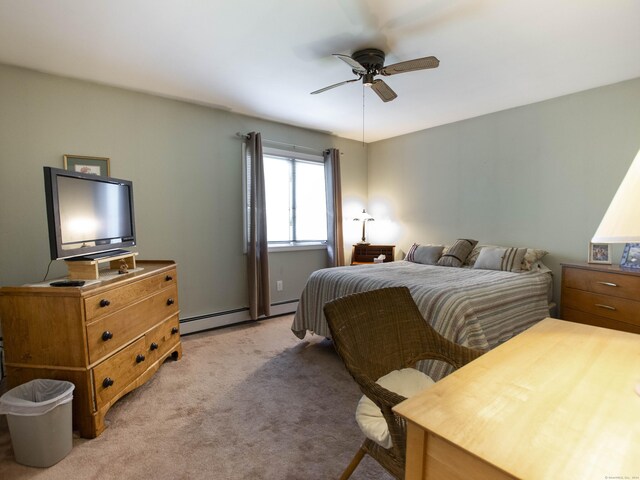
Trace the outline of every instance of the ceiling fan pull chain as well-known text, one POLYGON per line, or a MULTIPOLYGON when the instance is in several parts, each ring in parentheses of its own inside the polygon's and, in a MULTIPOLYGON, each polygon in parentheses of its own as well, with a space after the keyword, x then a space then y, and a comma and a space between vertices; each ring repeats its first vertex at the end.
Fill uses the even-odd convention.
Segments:
POLYGON ((364 149, 365 143, 364 139, 365 125, 365 86, 363 83, 362 90, 362 146, 364 149))

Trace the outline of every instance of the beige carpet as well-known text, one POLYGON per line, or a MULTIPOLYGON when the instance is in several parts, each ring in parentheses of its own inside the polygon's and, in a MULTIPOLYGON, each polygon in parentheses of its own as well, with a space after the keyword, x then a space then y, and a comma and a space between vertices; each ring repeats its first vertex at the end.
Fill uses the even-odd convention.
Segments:
MULTIPOLYGON (((93 440, 80 439, 75 434, 71 454, 47 470, 27 467, 15 463, 5 417, 0 415, 0 479, 157 479, 337 479, 363 440, 352 415, 360 393, 328 341, 315 337, 302 342, 289 331, 292 317, 286 316, 254 323, 183 337, 183 357, 179 362, 167 361, 148 383, 120 400, 107 414, 107 428, 101 436, 93 440)), ((372 459, 366 457, 351 478, 356 479, 390 479, 387 473, 372 459)))

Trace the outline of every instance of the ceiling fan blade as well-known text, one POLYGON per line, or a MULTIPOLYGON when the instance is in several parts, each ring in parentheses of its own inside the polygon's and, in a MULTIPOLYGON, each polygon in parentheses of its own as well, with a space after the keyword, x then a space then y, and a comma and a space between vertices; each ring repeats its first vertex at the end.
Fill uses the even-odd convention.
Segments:
POLYGON ((436 68, 439 66, 439 60, 434 56, 425 57, 401 62, 383 67, 380 72, 381 74, 386 76, 418 70, 436 68))
POLYGON ((320 89, 315 91, 311 92, 311 94, 318 94, 323 92, 334 88, 348 83, 355 82, 360 80, 360 78, 356 78, 356 79, 349 80, 337 83, 320 89))
POLYGON ((377 79, 371 84, 371 88, 384 102, 388 102, 395 99, 397 95, 383 80, 377 79))
POLYGON ((332 54, 335 56, 339 58, 349 65, 353 70, 355 72, 359 74, 363 74, 367 73, 367 69, 358 62, 349 56, 348 55, 338 54, 332 54))

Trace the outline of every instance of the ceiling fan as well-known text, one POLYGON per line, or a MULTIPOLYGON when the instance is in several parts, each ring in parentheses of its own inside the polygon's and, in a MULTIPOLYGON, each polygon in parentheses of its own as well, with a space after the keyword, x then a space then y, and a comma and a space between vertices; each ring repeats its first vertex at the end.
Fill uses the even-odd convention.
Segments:
POLYGON ((436 57, 432 56, 415 59, 384 66, 385 53, 380 50, 371 48, 357 51, 350 56, 341 54, 332 54, 349 65, 352 69, 352 71, 358 78, 345 81, 325 87, 310 93, 317 94, 345 84, 355 82, 362 79, 363 84, 370 87, 385 103, 395 99, 397 95, 382 79, 373 79, 377 75, 389 76, 402 73, 418 70, 436 68, 439 66, 439 61, 436 57))

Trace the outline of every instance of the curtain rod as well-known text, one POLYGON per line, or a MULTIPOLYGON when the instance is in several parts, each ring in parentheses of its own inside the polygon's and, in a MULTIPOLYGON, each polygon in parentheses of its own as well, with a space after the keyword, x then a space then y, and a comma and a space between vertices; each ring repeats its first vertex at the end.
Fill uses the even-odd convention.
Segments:
MULTIPOLYGON (((308 147, 301 146, 293 144, 262 138, 263 142, 280 145, 292 147, 295 149, 304 149, 317 154, 317 153, 324 154, 324 151, 308 147)), ((237 131, 236 136, 243 139, 247 139, 249 138, 248 134, 243 134, 237 131)))

